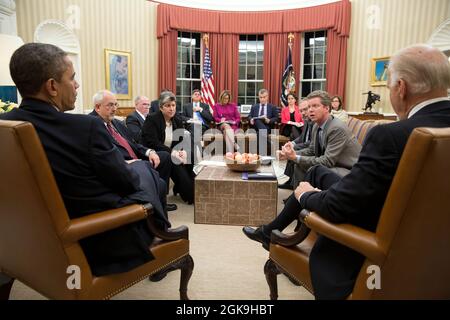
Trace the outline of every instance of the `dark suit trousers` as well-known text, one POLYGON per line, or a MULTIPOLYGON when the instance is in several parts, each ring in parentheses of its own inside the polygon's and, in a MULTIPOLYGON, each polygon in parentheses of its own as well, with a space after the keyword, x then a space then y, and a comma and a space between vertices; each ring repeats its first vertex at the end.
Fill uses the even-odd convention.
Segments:
MULTIPOLYGON (((319 235, 314 245, 310 255, 310 270, 312 282, 316 299, 320 300, 324 299, 328 300, 333 299, 345 299, 352 292, 355 281, 364 260, 363 256, 349 248, 338 243, 323 236, 319 235), (329 265, 336 266, 332 273, 329 272, 329 265), (341 261, 341 263, 336 263, 336 261, 341 261)), ((299 213, 303 209, 293 193, 289 198, 285 206, 276 219, 264 227, 264 231, 269 237, 272 230, 278 229, 282 231, 291 223, 298 218, 299 213)), ((307 173, 304 180, 308 182, 313 186, 325 191, 342 178, 327 167, 318 165, 311 168, 307 173)))
MULTIPOLYGON (((264 230, 270 234, 272 230, 276 230, 277 229, 281 231, 283 230, 290 224, 297 219, 299 214, 302 209, 298 201, 295 197, 295 193, 292 193, 288 199, 283 209, 277 217, 270 223, 266 226, 264 226, 264 230)), ((308 182, 314 187, 324 190, 328 189, 332 185, 341 179, 341 177, 324 166, 319 165, 313 167, 306 173, 304 181, 308 182)))
POLYGON ((174 164, 172 168, 172 173, 171 177, 174 183, 174 193, 178 192, 183 200, 188 203, 193 203, 194 199, 194 183, 193 164, 180 164, 178 165, 174 164))
POLYGON ((166 186, 168 186, 171 173, 171 170, 172 166, 170 154, 166 151, 159 151, 155 152, 157 153, 160 159, 160 163, 158 167, 156 169, 158 172, 161 179, 165 182, 166 186))

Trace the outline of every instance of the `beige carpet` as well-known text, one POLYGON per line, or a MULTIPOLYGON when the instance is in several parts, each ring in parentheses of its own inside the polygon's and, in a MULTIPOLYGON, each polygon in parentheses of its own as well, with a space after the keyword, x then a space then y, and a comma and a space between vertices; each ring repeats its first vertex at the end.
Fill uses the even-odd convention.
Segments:
MULTIPOLYGON (((197 300, 269 300, 269 289, 264 276, 263 267, 268 258, 268 252, 259 244, 246 238, 242 232, 240 226, 227 226, 194 224, 194 207, 183 204, 179 198, 171 196, 169 202, 177 203, 179 209, 171 213, 169 217, 174 227, 185 225, 189 227, 191 246, 191 253, 195 264, 193 274, 189 283, 188 292, 190 299, 197 300)), ((180 271, 174 271, 161 281, 156 283, 145 280, 118 295, 113 299, 150 299, 175 300, 179 299, 179 287, 180 271)), ((314 297, 303 288, 295 286, 283 275, 278 275, 278 282, 279 300, 285 300, 303 299, 310 300, 314 297)), ((11 294, 11 299, 46 299, 35 291, 16 281, 11 294)), ((282 208, 282 199, 287 197, 291 192, 284 190, 279 190, 279 208, 282 208)))

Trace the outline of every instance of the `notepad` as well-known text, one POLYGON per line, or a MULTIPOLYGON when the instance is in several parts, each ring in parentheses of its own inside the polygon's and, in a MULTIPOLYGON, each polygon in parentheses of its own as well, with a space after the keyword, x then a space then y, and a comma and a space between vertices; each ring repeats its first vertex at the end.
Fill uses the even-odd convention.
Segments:
POLYGON ((242 179, 245 180, 277 180, 276 176, 272 173, 252 173, 244 172, 242 175, 242 179))

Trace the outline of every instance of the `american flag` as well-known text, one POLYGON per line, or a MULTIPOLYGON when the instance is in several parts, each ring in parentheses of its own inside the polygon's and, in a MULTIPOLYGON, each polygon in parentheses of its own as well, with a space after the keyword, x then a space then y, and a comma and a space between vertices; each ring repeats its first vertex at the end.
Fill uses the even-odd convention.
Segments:
POLYGON ((201 85, 202 101, 210 106, 212 112, 212 108, 215 104, 214 96, 215 92, 214 82, 214 78, 212 73, 210 57, 209 53, 209 49, 205 46, 204 60, 203 73, 201 85))

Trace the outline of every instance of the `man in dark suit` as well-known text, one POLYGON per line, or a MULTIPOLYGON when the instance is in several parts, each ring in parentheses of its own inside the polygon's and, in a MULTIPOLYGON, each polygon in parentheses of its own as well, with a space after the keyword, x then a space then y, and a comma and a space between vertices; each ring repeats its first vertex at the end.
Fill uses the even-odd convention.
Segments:
POLYGON ((188 104, 183 107, 183 111, 181 117, 186 124, 186 128, 193 134, 193 129, 195 124, 200 124, 202 129, 202 133, 209 129, 210 123, 214 121, 213 117, 211 113, 209 105, 201 102, 201 94, 200 90, 196 89, 192 93, 192 102, 188 104))
MULTIPOLYGON (((251 239, 262 242, 267 248, 271 231, 277 229, 282 230, 298 217, 299 212, 304 208, 315 212, 328 221, 335 223, 349 223, 371 231, 375 231, 381 211, 404 149, 410 134, 416 127, 450 127, 450 102, 446 91, 450 88, 450 64, 447 57, 438 50, 427 45, 417 45, 400 51, 391 58, 388 70, 388 85, 391 103, 400 121, 393 123, 374 127, 367 135, 359 160, 348 175, 342 178, 321 166, 314 167, 288 200, 282 212, 274 221, 255 230, 246 227, 244 231, 251 239)), ((323 236, 319 236, 310 254, 310 271, 316 299, 344 299, 351 293, 358 274, 365 258, 351 249, 323 236)))
POLYGON ((191 133, 192 155, 191 159, 192 163, 197 163, 201 158, 202 152, 202 148, 201 143, 203 134, 210 128, 210 124, 214 121, 209 105, 201 102, 201 94, 200 90, 196 89, 192 92, 192 102, 184 106, 181 118, 187 130, 191 133))
POLYGON ((258 94, 260 103, 252 106, 248 119, 251 126, 256 130, 258 137, 258 141, 259 153, 262 155, 267 155, 267 150, 266 145, 270 151, 270 146, 268 138, 268 134, 269 134, 274 125, 278 120, 279 115, 277 107, 267 102, 269 98, 267 89, 261 89, 258 94))
MULTIPOLYGON (((103 121, 95 117, 65 113, 65 111, 73 110, 79 85, 76 81, 72 63, 65 52, 54 45, 31 43, 21 47, 13 54, 10 64, 11 75, 23 99, 20 107, 0 117, 5 120, 28 121, 32 123, 42 143, 70 218, 74 218, 109 209, 117 208, 136 203, 151 203, 157 220, 162 228, 171 227, 160 200, 165 191, 158 189, 158 177, 148 170, 149 163, 141 161, 137 164, 127 164, 105 129, 103 121)), ((98 276, 128 271, 155 258, 148 248, 154 239, 144 219, 123 227, 84 239, 80 242, 93 274, 98 276)))
MULTIPOLYGON (((101 117, 104 122, 106 128, 111 137, 113 142, 123 155, 123 156, 126 161, 143 160, 147 160, 151 162, 152 168, 158 171, 159 175, 164 182, 166 189, 168 185, 171 172, 171 165, 170 154, 165 151, 156 151, 134 142, 128 129, 122 122, 114 118, 118 105, 115 95, 111 92, 107 90, 102 90, 95 94, 93 99, 94 109, 89 115, 101 117)), ((176 204, 166 204, 167 211, 172 211, 177 209, 176 204)))
MULTIPOLYGON (((287 143, 291 143, 295 151, 299 151, 309 146, 310 145, 313 125, 314 124, 309 118, 309 104, 307 99, 305 99, 300 102, 299 109, 301 113, 304 124, 301 135, 295 140, 287 143)), ((288 159, 284 173, 290 179, 285 183, 277 187, 284 189, 288 189, 293 190, 293 179, 295 164, 296 163, 288 159)))
POLYGON ((126 119, 126 125, 133 139, 136 143, 140 143, 141 135, 141 130, 145 120, 149 112, 150 104, 149 98, 143 96, 139 96, 135 98, 135 111, 128 115, 126 119))

